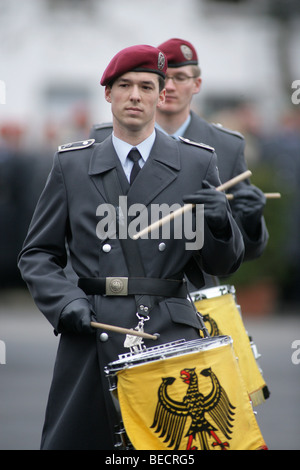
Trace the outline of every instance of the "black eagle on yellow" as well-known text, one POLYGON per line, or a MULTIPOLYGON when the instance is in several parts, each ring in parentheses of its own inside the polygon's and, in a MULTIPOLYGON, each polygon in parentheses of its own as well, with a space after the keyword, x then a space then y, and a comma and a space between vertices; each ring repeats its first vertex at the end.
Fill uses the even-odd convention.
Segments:
POLYGON ((208 314, 205 314, 202 316, 203 320, 208 327, 210 337, 211 336, 218 336, 222 334, 219 329, 217 322, 208 314))
POLYGON ((210 450, 208 438, 212 436, 213 440, 211 444, 214 448, 218 447, 222 450, 226 450, 230 447, 227 441, 223 442, 218 434, 220 430, 228 441, 233 431, 234 412, 235 407, 231 404, 225 391, 214 372, 209 368, 203 369, 200 374, 211 379, 212 387, 210 392, 205 396, 199 390, 196 368, 190 368, 181 370, 180 376, 188 387, 186 394, 181 402, 175 400, 170 397, 167 390, 168 386, 172 385, 176 379, 172 377, 161 378, 163 379, 158 391, 158 401, 155 412, 154 420, 151 428, 154 428, 156 433, 160 433, 159 438, 164 438, 164 442, 168 443, 168 447, 175 450, 179 448, 181 442, 187 419, 191 419, 191 423, 184 437, 188 438, 186 450, 197 450, 196 443, 192 442, 198 437, 201 450, 210 450), (207 414, 214 425, 207 419, 207 414))

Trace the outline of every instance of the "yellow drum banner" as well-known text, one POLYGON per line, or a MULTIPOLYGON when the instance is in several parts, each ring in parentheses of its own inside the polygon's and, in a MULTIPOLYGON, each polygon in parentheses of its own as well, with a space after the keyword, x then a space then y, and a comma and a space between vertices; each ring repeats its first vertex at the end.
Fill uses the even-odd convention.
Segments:
POLYGON ((196 308, 203 317, 206 325, 211 336, 228 335, 232 337, 234 350, 238 358, 239 365, 249 394, 254 406, 261 404, 264 400, 264 394, 267 387, 264 379, 259 368, 251 348, 249 337, 247 333, 240 313, 236 305, 234 298, 232 294, 226 294, 221 296, 197 301, 195 303, 196 308))
POLYGON ((117 373, 118 385, 118 396, 125 428, 133 447, 137 450, 249 450, 267 449, 255 418, 246 388, 231 345, 230 343, 206 350, 158 360, 122 370, 117 373))

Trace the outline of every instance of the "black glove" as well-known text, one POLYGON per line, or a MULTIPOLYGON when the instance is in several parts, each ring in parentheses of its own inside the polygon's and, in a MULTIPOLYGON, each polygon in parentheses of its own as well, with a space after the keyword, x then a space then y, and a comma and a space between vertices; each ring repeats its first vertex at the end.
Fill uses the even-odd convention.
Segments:
POLYGON ((211 230, 216 233, 220 234, 225 231, 228 227, 229 222, 228 213, 228 206, 227 199, 225 194, 221 192, 216 190, 210 183, 205 180, 202 183, 203 189, 199 190, 193 194, 184 196, 182 200, 186 203, 197 204, 204 204, 204 215, 207 222, 211 230))
POLYGON ((61 313, 58 328, 59 333, 66 332, 81 333, 90 334, 95 332, 95 329, 91 326, 92 316, 92 312, 90 304, 87 300, 82 298, 83 299, 77 299, 71 302, 65 307, 61 313))
POLYGON ((254 220, 260 220, 263 213, 264 208, 266 204, 266 198, 264 194, 260 189, 253 185, 252 185, 233 192, 234 198, 232 202, 232 210, 237 213, 241 215, 242 217, 251 218, 254 220))

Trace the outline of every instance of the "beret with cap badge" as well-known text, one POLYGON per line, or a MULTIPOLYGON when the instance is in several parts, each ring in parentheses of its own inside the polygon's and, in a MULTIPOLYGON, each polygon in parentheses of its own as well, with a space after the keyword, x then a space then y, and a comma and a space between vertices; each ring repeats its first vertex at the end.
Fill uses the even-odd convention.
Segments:
POLYGON ((163 52, 156 48, 148 45, 136 45, 123 49, 114 56, 108 65, 104 72, 100 82, 103 87, 111 83, 117 78, 130 71, 147 72, 155 73, 165 78, 165 75, 167 67, 167 60, 163 52))
POLYGON ((168 67, 172 68, 184 66, 189 65, 198 65, 198 60, 197 53, 193 45, 189 42, 179 38, 172 38, 159 45, 157 48, 163 51, 167 58, 168 63, 168 67))

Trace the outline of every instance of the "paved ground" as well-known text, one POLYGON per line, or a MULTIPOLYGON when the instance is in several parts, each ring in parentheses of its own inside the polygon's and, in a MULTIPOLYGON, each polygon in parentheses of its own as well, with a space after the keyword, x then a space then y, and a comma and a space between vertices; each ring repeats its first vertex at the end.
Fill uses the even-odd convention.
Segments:
MULTIPOLYGON (((22 291, 0 292, 0 340, 4 341, 6 348, 6 364, 0 364, 0 450, 35 450, 39 448, 40 437, 47 397, 50 385, 58 340, 53 334, 51 326, 37 310, 26 292, 22 291)), ((260 363, 272 395, 264 404, 256 408, 259 425, 270 450, 300 450, 300 365, 293 364, 292 355, 295 350, 291 348, 293 342, 300 339, 300 312, 285 318, 284 314, 258 318, 247 316, 244 320, 248 332, 252 335, 262 357, 260 363)))

